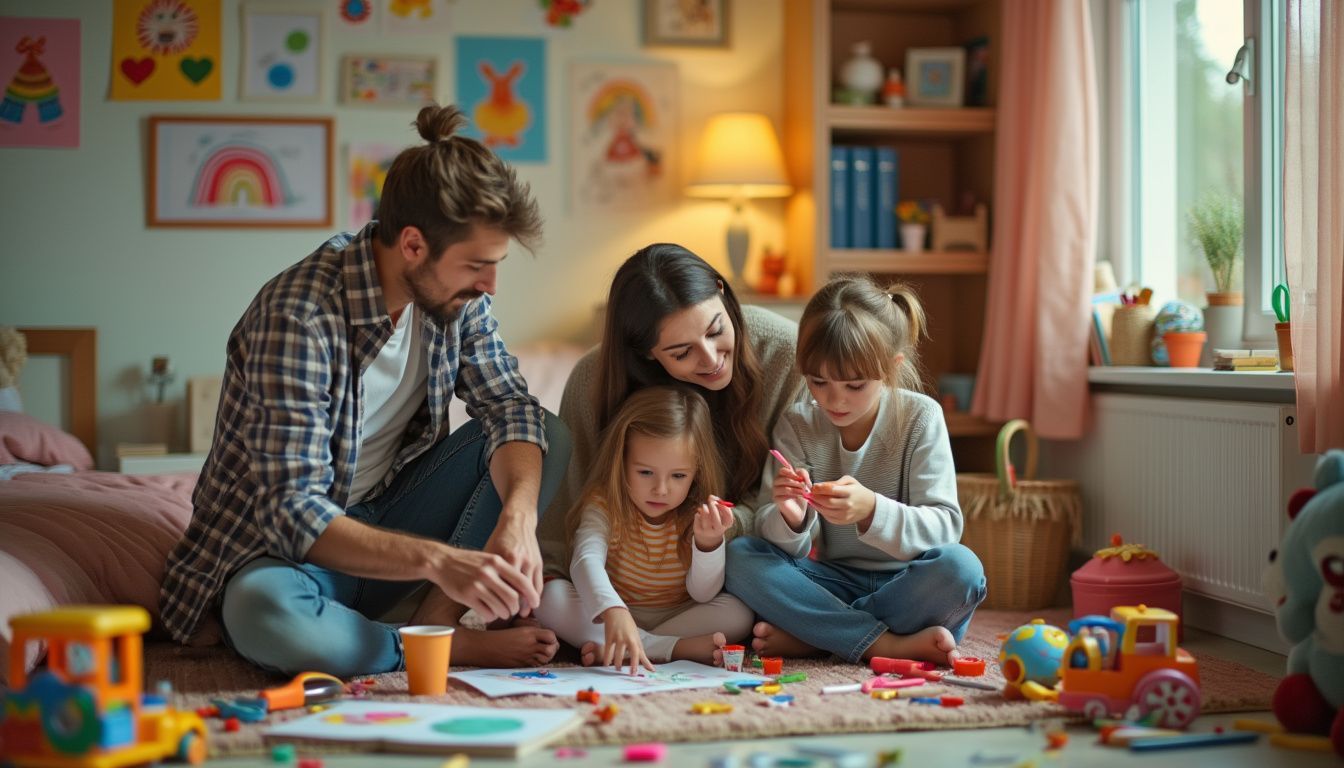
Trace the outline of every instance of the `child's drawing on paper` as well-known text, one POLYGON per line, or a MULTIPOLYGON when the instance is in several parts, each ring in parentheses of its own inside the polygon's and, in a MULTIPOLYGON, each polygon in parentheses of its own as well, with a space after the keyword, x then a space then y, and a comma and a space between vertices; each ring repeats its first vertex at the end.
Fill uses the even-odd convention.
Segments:
POLYGON ((80 74, 80 22, 76 19, 59 19, 0 17, 0 77, 7 78, 0 100, 0 146, 59 147, 77 147, 79 143, 80 74))
POLYGON ((574 195, 582 205, 602 207, 637 207, 665 200, 671 196, 674 177, 670 168, 676 122, 675 105, 675 69, 670 65, 640 65, 617 67, 601 64, 576 64, 574 81, 574 195))
POLYGON ((546 162, 546 143, 545 40, 540 38, 506 38, 460 37, 457 42, 457 100, 473 118, 465 133, 492 148, 501 158, 514 162, 546 162))
POLYGON ((372 143, 358 143, 347 146, 347 192, 349 204, 347 223, 351 231, 361 228, 375 217, 384 181, 389 168, 399 151, 395 146, 372 143))

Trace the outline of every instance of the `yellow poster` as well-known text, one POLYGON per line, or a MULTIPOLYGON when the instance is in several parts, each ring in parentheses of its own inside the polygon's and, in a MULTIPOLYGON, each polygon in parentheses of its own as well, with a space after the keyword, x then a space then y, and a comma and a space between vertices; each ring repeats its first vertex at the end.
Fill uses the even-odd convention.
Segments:
POLYGON ((220 0, 115 0, 114 12, 110 100, 219 100, 221 96, 221 28, 220 0))

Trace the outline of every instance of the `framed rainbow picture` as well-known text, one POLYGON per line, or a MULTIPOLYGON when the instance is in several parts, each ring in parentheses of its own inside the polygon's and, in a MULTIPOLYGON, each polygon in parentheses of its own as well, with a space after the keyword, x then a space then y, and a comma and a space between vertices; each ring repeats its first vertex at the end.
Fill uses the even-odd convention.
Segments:
POLYGON ((149 121, 149 181, 147 217, 148 226, 183 227, 254 227, 329 228, 333 221, 333 122, 331 118, 150 116, 149 121))

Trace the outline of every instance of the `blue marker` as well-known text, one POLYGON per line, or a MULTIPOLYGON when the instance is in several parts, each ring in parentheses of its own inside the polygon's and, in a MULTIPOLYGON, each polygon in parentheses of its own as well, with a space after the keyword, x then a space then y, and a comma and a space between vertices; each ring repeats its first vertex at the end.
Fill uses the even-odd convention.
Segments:
POLYGON ((1252 743, 1260 739, 1260 734, 1253 732, 1232 732, 1228 733, 1199 733, 1176 736, 1134 739, 1129 742, 1129 750, 1138 752, 1197 747, 1252 743))

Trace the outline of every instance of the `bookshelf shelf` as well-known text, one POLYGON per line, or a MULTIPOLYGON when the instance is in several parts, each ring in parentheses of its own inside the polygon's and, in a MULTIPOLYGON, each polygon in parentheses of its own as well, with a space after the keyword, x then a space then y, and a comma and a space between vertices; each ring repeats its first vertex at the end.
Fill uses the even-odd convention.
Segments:
POLYGON ((950 413, 944 412, 950 437, 981 436, 996 435, 1002 427, 1002 423, 988 421, 968 413, 954 412, 950 413))
POLYGON ((909 253, 899 250, 856 249, 831 249, 829 253, 829 264, 834 272, 867 272, 887 274, 966 275, 982 275, 988 272, 989 254, 964 251, 954 251, 909 253))
POLYGON ((995 131, 996 110, 991 108, 904 108, 896 109, 875 106, 861 107, 830 105, 825 112, 828 124, 833 131, 916 136, 935 136, 991 134, 995 131))

